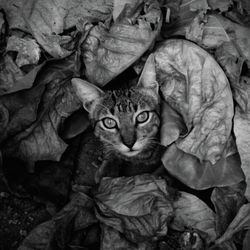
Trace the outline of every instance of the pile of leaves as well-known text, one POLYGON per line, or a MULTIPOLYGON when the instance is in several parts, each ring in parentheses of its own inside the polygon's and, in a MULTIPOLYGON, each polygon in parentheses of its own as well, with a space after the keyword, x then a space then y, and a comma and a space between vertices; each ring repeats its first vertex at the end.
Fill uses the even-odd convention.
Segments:
MULTIPOLYGON (((39 249, 155 249, 219 249, 223 250, 250 249, 250 120, 250 3, 246 0, 225 0, 221 1, 207 0, 100 0, 96 1, 0 0, 0 192, 1 205, 15 197, 45 204, 50 217, 45 216, 42 224, 32 226, 32 230, 19 245, 18 250, 39 249), (159 82, 162 107, 161 143, 165 148, 162 158, 164 172, 127 177, 103 178, 99 184, 95 184, 95 174, 102 161, 102 145, 93 135, 87 116, 71 85, 72 77, 80 77, 104 89, 122 88, 150 80, 159 82)), ((0 238, 0 249, 12 249, 2 243, 0 238)), ((2 210, 0 217, 7 211, 2 210)), ((0 236, 7 237, 1 231, 0 236)))

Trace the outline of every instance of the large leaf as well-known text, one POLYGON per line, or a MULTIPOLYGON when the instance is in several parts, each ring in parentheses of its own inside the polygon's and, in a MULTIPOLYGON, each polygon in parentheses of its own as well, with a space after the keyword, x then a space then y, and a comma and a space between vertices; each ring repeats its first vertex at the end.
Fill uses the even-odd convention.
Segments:
POLYGON ((89 81, 100 86, 104 85, 115 77, 127 68, 138 59, 151 46, 160 30, 162 21, 162 14, 158 2, 148 0, 144 2, 137 0, 133 6, 125 5, 123 10, 120 14, 118 19, 108 27, 101 23, 91 28, 86 39, 81 46, 83 50, 82 56, 86 68, 85 73, 86 76, 89 81))
POLYGON ((170 225, 171 228, 181 231, 184 231, 185 228, 191 228, 199 230, 207 234, 206 243, 214 241, 216 237, 215 224, 215 215, 213 211, 202 201, 195 196, 185 192, 180 192, 180 195, 173 205, 174 207, 174 218, 170 225))
POLYGON ((41 85, 46 85, 42 98, 39 103, 39 108, 36 121, 24 130, 8 140, 5 145, 4 150, 4 155, 10 157, 16 157, 25 161, 31 166, 33 166, 34 162, 40 160, 53 160, 58 161, 67 146, 63 140, 58 135, 58 130, 64 119, 70 115, 74 111, 80 107, 80 102, 77 98, 71 86, 70 79, 74 72, 74 62, 68 58, 58 61, 48 62, 46 66, 37 76, 34 84, 41 85))
POLYGON ((225 152, 226 155, 219 160, 216 164, 212 164, 207 161, 200 162, 195 156, 188 154, 177 148, 178 147, 174 144, 169 146, 162 158, 162 161, 166 169, 174 176, 184 183, 192 188, 197 189, 205 189, 216 186, 223 186, 232 185, 244 180, 244 173, 242 172, 239 154, 237 153, 233 154, 230 152, 225 152))
POLYGON ((89 197, 82 193, 73 194, 69 203, 49 221, 43 223, 39 225, 34 229, 30 233, 24 240, 18 249, 19 250, 40 250, 65 249, 68 247, 72 239, 72 235, 76 232, 80 230, 84 230, 94 223, 96 223, 96 219, 94 215, 94 210, 93 201, 89 197))
POLYGON ((245 61, 246 61, 244 56, 240 53, 239 49, 236 48, 234 43, 230 42, 225 42, 215 50, 215 57, 216 59, 220 64, 223 68, 229 80, 231 85, 234 98, 237 102, 241 108, 242 110, 246 111, 248 105, 249 99, 247 91, 247 79, 243 76, 241 76, 243 65, 245 61))
MULTIPOLYGON (((250 105, 248 102, 247 111, 243 112, 237 105, 235 109, 234 124, 234 135, 235 133, 237 147, 240 155, 241 163, 241 167, 244 172, 247 184, 247 186, 245 195, 250 201, 250 167, 249 169, 250 163, 250 157, 249 153, 250 147, 250 105)), ((246 92, 250 97, 250 89, 249 85, 245 85, 247 91, 246 92)))
POLYGON ((132 177, 121 177, 112 179, 108 177, 102 179, 95 198, 98 208, 97 217, 102 223, 115 229, 124 235, 129 240, 136 243, 141 242, 145 242, 151 239, 166 235, 168 227, 168 220, 172 217, 173 213, 171 198, 170 194, 168 192, 165 180, 161 179, 157 179, 153 176, 149 175, 140 175, 132 177))
POLYGON ((72 40, 71 36, 64 35, 60 35, 64 30, 75 26, 79 19, 90 17, 98 21, 106 19, 111 13, 111 4, 112 2, 101 0, 93 2, 88 0, 81 2, 75 0, 71 1, 58 1, 40 0, 36 1, 32 0, 24 0, 22 6, 23 16, 30 31, 39 44, 50 54, 55 58, 59 58, 67 56, 72 52, 68 45, 72 40))
POLYGON ((154 59, 152 61, 152 56, 146 61, 145 68, 149 69, 144 74, 151 75, 155 74, 161 90, 164 99, 168 105, 163 105, 162 114, 161 142, 164 146, 168 146, 162 160, 165 166, 170 173, 188 185, 194 188, 202 189, 218 185, 229 185, 240 182, 244 177, 240 168, 240 163, 233 141, 230 137, 232 125, 233 109, 233 104, 232 95, 228 81, 224 73, 217 63, 208 53, 192 43, 182 40, 168 40, 159 46, 153 55, 154 59))
POLYGON ((17 92, 9 95, 1 96, 0 99, 0 111, 1 115, 0 126, 0 142, 3 142, 5 139, 18 133, 25 129, 33 123, 36 119, 37 115, 37 111, 41 96, 44 90, 45 86, 39 85, 34 88, 27 90, 17 92))
POLYGON ((156 72, 159 72, 157 78, 161 86, 161 91, 166 102, 173 108, 182 115, 186 126, 188 130, 188 134, 182 139, 176 142, 177 147, 185 152, 197 156, 201 161, 207 160, 214 164, 219 160, 231 133, 233 110, 233 102, 230 87, 227 79, 224 73, 217 63, 208 53, 192 43, 182 40, 168 40, 158 48, 154 54, 155 56, 156 72))

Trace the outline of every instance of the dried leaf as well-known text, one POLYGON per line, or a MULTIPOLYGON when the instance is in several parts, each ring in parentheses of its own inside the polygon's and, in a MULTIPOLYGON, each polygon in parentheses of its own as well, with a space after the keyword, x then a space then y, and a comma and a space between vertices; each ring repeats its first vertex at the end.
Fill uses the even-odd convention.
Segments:
POLYGON ((167 102, 163 102, 162 104, 161 119, 162 124, 161 127, 161 143, 166 146, 170 145, 171 144, 176 141, 179 137, 184 135, 187 131, 185 130, 187 130, 184 123, 182 118, 167 102))
POLYGON ((85 229, 89 226, 97 222, 94 213, 94 206, 93 202, 89 197, 82 193, 76 193, 72 195, 71 200, 67 205, 50 220, 39 225, 34 229, 30 233, 24 240, 18 250, 35 250, 33 249, 42 250, 63 249, 67 248, 72 238, 72 234, 77 231, 85 229))
MULTIPOLYGON (((234 135, 235 133, 237 147, 240 155, 241 163, 241 167, 245 175, 247 186, 245 195, 250 201, 250 167, 249 169, 250 159, 249 153, 250 147, 250 110, 249 106, 247 112, 242 112, 240 108, 236 106, 235 110, 234 123, 234 135)), ((250 89, 248 84, 247 88, 248 96, 250 93, 250 89)))
POLYGON ((250 228, 250 203, 243 205, 239 210, 233 221, 231 222, 226 231, 220 238, 216 240, 216 244, 220 244, 231 239, 234 234, 242 230, 249 230, 250 228))
POLYGON ((233 43, 229 42, 225 42, 215 50, 215 57, 218 63, 221 65, 225 72, 229 80, 231 85, 234 98, 237 102, 241 108, 241 109, 245 111, 247 110, 248 102, 248 94, 246 90, 246 83, 244 83, 245 78, 240 76, 242 75, 241 74, 244 61, 245 63, 245 58, 242 56, 240 54, 233 43))
POLYGON ((44 63, 41 64, 35 67, 30 71, 26 74, 23 73, 20 68, 17 67, 17 66, 9 55, 6 55, 3 60, 2 65, 0 65, 0 69, 1 67, 2 69, 0 72, 0 96, 3 95, 13 93, 24 89, 28 89, 32 87, 37 74, 44 65, 44 63))
POLYGON ((0 142, 2 142, 9 137, 21 132, 33 123, 36 119, 37 115, 37 111, 41 96, 44 90, 44 86, 41 85, 31 89, 0 97, 0 111, 1 115, 0 126, 0 142))
POLYGON ((250 43, 250 35, 249 28, 239 25, 225 18, 220 15, 208 15, 204 18, 208 18, 205 20, 205 24, 203 28, 202 40, 198 43, 202 46, 206 48, 215 48, 219 47, 222 43, 227 42, 233 42, 242 57, 250 61, 250 53, 249 49, 250 43))
POLYGON ((22 7, 23 15, 27 25, 33 36, 44 49, 55 58, 60 58, 65 57, 72 53, 72 49, 69 45, 72 41, 71 36, 59 35, 66 29, 68 29, 76 25, 79 19, 90 17, 94 18, 98 21, 103 20, 109 16, 111 12, 111 2, 103 0, 95 1, 96 2, 86 1, 80 2, 76 0, 70 1, 58 1, 40 0, 36 1, 32 0, 25 0, 22 7))
POLYGON ((69 81, 66 84, 56 80, 50 84, 51 90, 44 96, 45 106, 38 116, 36 122, 7 142, 5 146, 4 154, 8 156, 13 156, 23 160, 32 166, 35 161, 42 160, 51 160, 58 161, 65 150, 67 146, 58 135, 57 130, 62 121, 81 105, 76 97, 69 81))
POLYGON ((24 74, 18 66, 13 62, 12 58, 8 55, 4 56, 6 57, 1 58, 0 63, 0 95, 6 94, 13 91, 10 91, 14 88, 16 88, 16 82, 23 78, 24 74))
MULTIPOLYGON (((184 0, 183 2, 182 0, 177 13, 177 15, 174 10, 174 17, 171 21, 170 23, 167 23, 163 25, 162 34, 165 38, 168 38, 172 36, 189 34, 186 30, 193 20, 198 18, 198 16, 203 16, 203 18, 205 14, 210 8, 206 0, 198 1, 200 0, 184 0)), ((170 9, 172 10, 171 6, 170 4, 170 9)), ((176 7, 173 9, 176 10, 176 7)))
POLYGON ((39 46, 34 39, 28 38, 22 38, 15 36, 11 36, 8 40, 6 51, 14 51, 18 52, 17 57, 15 61, 19 68, 20 67, 29 64, 37 64, 40 58, 40 51, 41 53, 39 46))
POLYGON ((243 250, 247 250, 250 249, 250 231, 249 229, 246 233, 243 244, 243 250))
MULTIPOLYGON (((198 157, 201 161, 205 160, 215 164, 220 158, 231 133, 233 110, 233 104, 232 95, 228 81, 224 73, 215 60, 205 51, 194 44, 184 40, 173 40, 167 41, 158 48, 154 54, 156 65, 157 79, 161 86, 161 91, 166 102, 182 116, 188 131, 187 135, 176 142, 177 147, 181 150, 187 153, 198 157)), ((163 132, 161 140, 165 140, 163 132)))
POLYGON ((127 239, 135 243, 142 242, 146 242, 154 237, 158 237, 166 235, 169 221, 173 214, 171 198, 168 192, 165 180, 161 179, 157 179, 153 176, 147 175, 139 175, 133 177, 103 178, 98 189, 95 199, 98 206, 97 218, 106 225, 111 227, 124 234, 127 239))
POLYGON ((81 46, 83 50, 83 60, 86 68, 85 72, 87 79, 91 82, 100 86, 104 85, 115 77, 127 68, 133 63, 151 46, 160 30, 162 19, 161 11, 158 3, 150 0, 148 0, 143 3, 138 5, 138 1, 135 7, 137 8, 127 10, 130 5, 126 5, 117 21, 111 25, 109 29, 101 23, 90 29, 88 37, 81 46), (140 11, 144 10, 145 14, 140 16, 140 11))
POLYGON ((35 250, 33 249, 40 250, 50 250, 54 249, 49 245, 50 241, 50 240, 53 234, 52 233, 54 229, 54 224, 53 220, 51 220, 41 224, 30 232, 30 234, 26 237, 22 243, 18 248, 18 250, 35 250))
POLYGON ((228 10, 233 4, 232 0, 223 0, 219 1, 213 0, 208 0, 208 4, 211 9, 213 10, 217 10, 217 9, 221 11, 219 12, 224 12, 228 10))
POLYGON ((105 226, 107 225, 102 225, 102 230, 101 249, 104 250, 121 250, 125 249, 132 250, 150 250, 150 249, 147 243, 137 243, 139 244, 132 243, 125 238, 120 232, 116 230, 111 227, 105 226))
POLYGON ((34 162, 40 160, 51 160, 58 161, 67 146, 63 140, 58 135, 58 129, 66 117, 67 117, 74 111, 80 107, 80 102, 77 98, 71 86, 70 79, 74 72, 74 59, 72 62, 70 58, 59 60, 53 60, 47 63, 43 70, 39 72, 35 81, 35 85, 46 85, 45 91, 42 98, 39 103, 39 109, 36 121, 24 130, 8 140, 5 145, 4 154, 7 156, 16 157, 25 161, 31 166, 33 166, 34 162))
POLYGON ((162 161, 166 169, 174 176, 182 182, 194 189, 206 189, 211 187, 232 185, 238 183, 244 179, 244 173, 242 172, 239 154, 230 152, 226 158, 222 157, 217 163, 213 165, 207 161, 200 162, 197 158, 178 149, 174 143, 173 145, 169 146, 162 158, 162 161))
POLYGON ((26 31, 28 31, 28 27, 27 27, 23 18, 21 10, 26 0, 10 0, 6 1, 4 0, 0 0, 0 8, 4 9, 4 10, 6 14, 7 21, 10 29, 16 29, 26 31))
POLYGON ((213 211, 202 201, 195 196, 185 192, 180 192, 180 196, 174 203, 174 218, 170 225, 170 227, 179 231, 183 231, 187 228, 196 229, 201 231, 207 234, 206 242, 208 243, 214 241, 216 237, 215 224, 215 215, 213 211))
POLYGON ((231 221, 233 220, 238 211, 240 207, 244 204, 245 200, 244 194, 245 190, 245 183, 240 183, 238 184, 226 187, 216 187, 213 191, 211 197, 211 199, 214 205, 216 213, 216 228, 217 236, 219 236, 223 234, 226 230, 231 221))

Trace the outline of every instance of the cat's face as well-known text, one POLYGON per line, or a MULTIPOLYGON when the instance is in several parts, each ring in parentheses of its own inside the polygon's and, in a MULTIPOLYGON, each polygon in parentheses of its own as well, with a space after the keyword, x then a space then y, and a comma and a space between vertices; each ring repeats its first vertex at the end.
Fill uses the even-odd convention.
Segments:
POLYGON ((138 157, 143 155, 147 151, 157 146, 158 143, 157 138, 160 124, 159 107, 159 98, 156 89, 152 88, 138 87, 104 92, 92 85, 75 78, 72 85, 77 85, 76 92, 83 102, 84 107, 89 113, 90 118, 93 124, 95 135, 100 138, 108 149, 116 152, 125 157, 138 157))

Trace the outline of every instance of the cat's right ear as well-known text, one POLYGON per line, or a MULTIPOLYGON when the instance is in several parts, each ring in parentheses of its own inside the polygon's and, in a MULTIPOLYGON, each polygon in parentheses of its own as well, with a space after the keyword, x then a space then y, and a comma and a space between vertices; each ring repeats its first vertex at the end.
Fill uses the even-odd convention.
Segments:
POLYGON ((98 101, 103 95, 104 93, 101 89, 94 85, 86 81, 79 78, 73 78, 71 81, 76 94, 82 102, 84 107, 86 111, 91 112, 91 111, 98 101))

